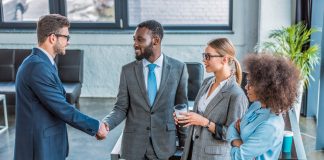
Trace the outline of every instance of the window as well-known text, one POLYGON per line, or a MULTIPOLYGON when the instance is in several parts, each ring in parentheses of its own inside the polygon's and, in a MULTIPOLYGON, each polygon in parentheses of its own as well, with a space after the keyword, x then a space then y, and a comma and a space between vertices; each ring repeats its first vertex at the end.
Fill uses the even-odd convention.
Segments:
POLYGON ((67 0, 67 16, 71 21, 82 22, 102 22, 115 23, 115 9, 114 0, 92 0, 94 1, 86 0, 67 0))
POLYGON ((34 30, 36 26, 36 22, 41 15, 52 13, 58 13, 67 16, 71 22, 71 29, 115 29, 117 30, 132 29, 139 23, 145 20, 154 19, 162 23, 166 29, 175 30, 232 30, 232 6, 233 0, 152 0, 2 0, 1 2, 0 13, 1 17, 0 22, 0 28, 13 29, 25 29, 29 28, 34 30))

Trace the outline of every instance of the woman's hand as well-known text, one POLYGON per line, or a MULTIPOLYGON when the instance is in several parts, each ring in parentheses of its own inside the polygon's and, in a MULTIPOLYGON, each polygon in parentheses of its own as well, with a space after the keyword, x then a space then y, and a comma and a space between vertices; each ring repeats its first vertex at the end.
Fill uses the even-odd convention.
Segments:
POLYGON ((241 119, 238 119, 235 123, 235 127, 238 133, 240 134, 240 123, 241 119))
POLYGON ((184 118, 178 119, 178 123, 182 123, 186 125, 183 126, 186 127, 193 125, 200 126, 205 126, 208 124, 209 120, 206 118, 202 116, 201 115, 194 112, 190 112, 186 113, 181 113, 179 114, 184 115, 184 118))
POLYGON ((243 143, 241 139, 236 139, 232 141, 231 144, 233 147, 241 147, 239 146, 243 144, 243 143))

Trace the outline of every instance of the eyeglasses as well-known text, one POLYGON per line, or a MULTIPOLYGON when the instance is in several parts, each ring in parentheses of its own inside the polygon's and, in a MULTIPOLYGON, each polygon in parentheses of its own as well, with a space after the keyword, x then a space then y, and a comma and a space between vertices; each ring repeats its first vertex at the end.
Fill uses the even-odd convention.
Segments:
POLYGON ((211 57, 225 57, 222 55, 212 55, 209 53, 202 53, 202 56, 204 60, 210 60, 211 57))
POLYGON ((54 33, 55 36, 60 37, 65 37, 67 40, 68 42, 70 40, 70 36, 69 35, 55 34, 54 33))

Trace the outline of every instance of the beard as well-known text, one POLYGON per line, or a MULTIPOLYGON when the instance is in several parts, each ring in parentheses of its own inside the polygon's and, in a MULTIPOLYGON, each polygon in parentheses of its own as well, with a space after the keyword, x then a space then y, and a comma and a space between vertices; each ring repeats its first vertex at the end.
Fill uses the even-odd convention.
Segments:
POLYGON ((153 54, 153 44, 151 43, 148 47, 144 48, 144 50, 142 54, 138 55, 135 54, 135 56, 136 60, 140 61, 141 60, 144 58, 148 60, 153 54))
POLYGON ((53 48, 55 53, 59 55, 64 55, 65 54, 65 50, 63 46, 62 48, 62 46, 58 41, 54 46, 53 48))

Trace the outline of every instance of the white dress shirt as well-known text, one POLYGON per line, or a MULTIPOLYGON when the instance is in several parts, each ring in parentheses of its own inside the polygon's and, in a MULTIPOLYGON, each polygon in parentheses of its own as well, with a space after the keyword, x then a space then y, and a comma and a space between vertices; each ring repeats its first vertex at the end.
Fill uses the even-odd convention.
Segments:
POLYGON ((213 98, 217 95, 221 88, 225 85, 228 80, 229 79, 226 79, 221 82, 220 83, 217 87, 209 96, 210 97, 207 97, 213 84, 215 83, 215 78, 214 78, 206 93, 200 98, 198 105, 198 112, 200 113, 204 113, 205 110, 207 106, 213 98))
MULTIPOLYGON (((152 64, 156 64, 157 65, 154 70, 155 76, 156 76, 157 86, 157 90, 158 92, 159 88, 161 80, 162 72, 163 63, 163 59, 164 57, 162 53, 161 56, 152 64)), ((143 59, 143 70, 145 82, 146 89, 147 89, 148 73, 149 72, 148 65, 152 63, 145 59, 143 59)))

